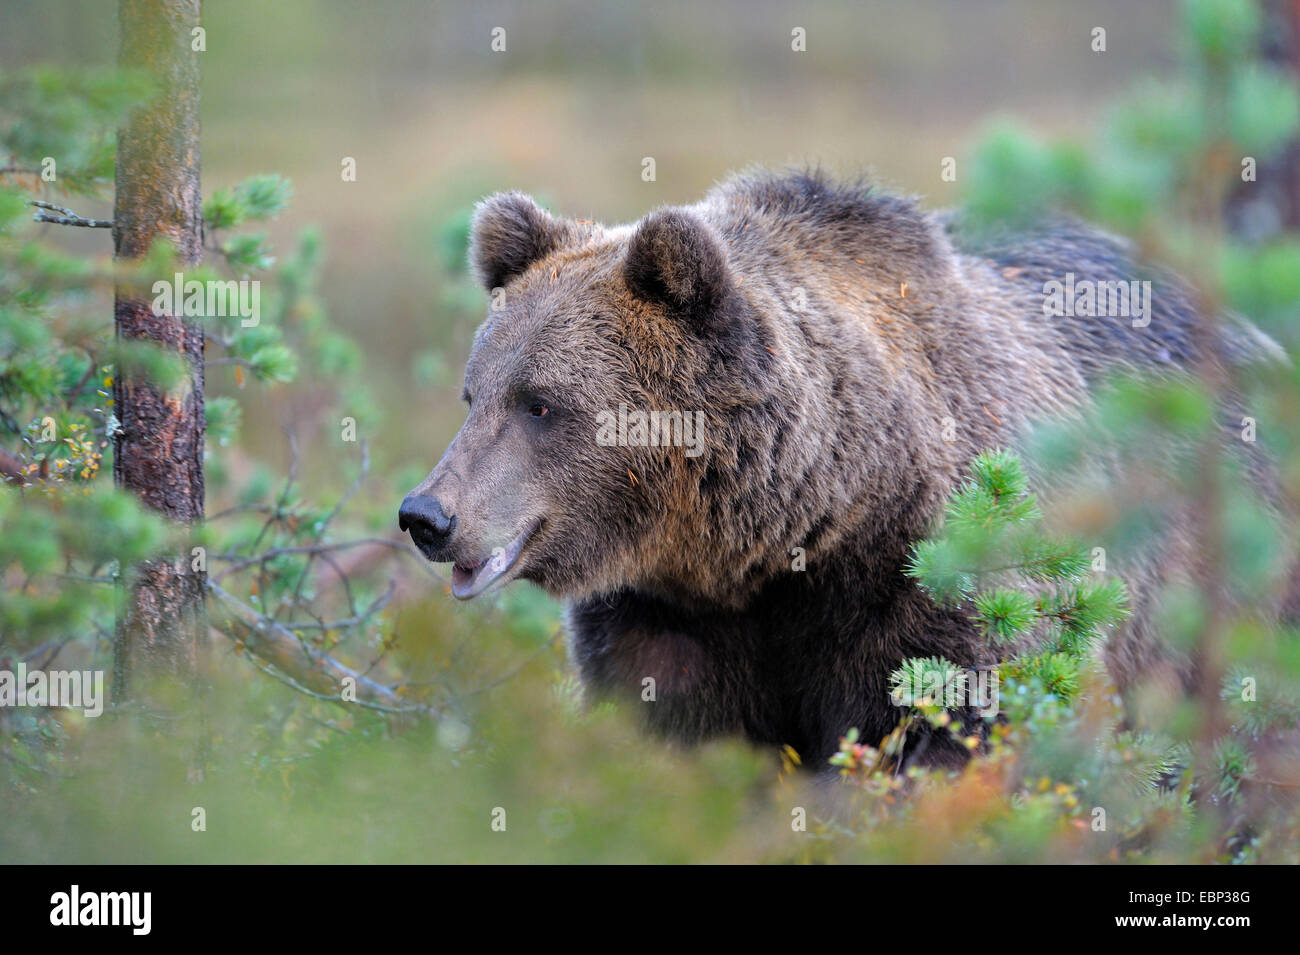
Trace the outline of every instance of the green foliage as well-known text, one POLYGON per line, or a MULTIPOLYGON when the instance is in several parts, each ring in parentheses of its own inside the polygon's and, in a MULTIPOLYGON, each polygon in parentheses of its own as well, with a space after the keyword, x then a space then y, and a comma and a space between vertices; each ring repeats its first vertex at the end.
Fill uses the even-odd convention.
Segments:
MULTIPOLYGON (((915 546, 907 571, 938 602, 964 610, 1000 659, 1000 715, 987 726, 981 757, 960 774, 910 769, 900 783, 896 762, 850 732, 833 762, 851 783, 861 810, 854 833, 915 862, 918 854, 898 846, 897 831, 925 841, 916 816, 960 812, 963 823, 948 825, 946 858, 1145 860, 1195 859, 1246 862, 1280 857, 1300 817, 1290 776, 1277 770, 1277 748, 1291 752, 1300 731, 1300 653, 1296 633, 1259 612, 1285 590, 1296 553, 1291 519, 1259 495, 1265 484, 1246 415, 1280 463, 1282 493, 1294 501, 1300 488, 1300 377, 1293 369, 1256 366, 1226 392, 1192 375, 1122 377, 1107 384, 1075 423, 1043 422, 1027 447, 1037 475, 1055 489, 1050 510, 1037 505, 1014 458, 999 452, 981 456, 949 500, 940 532, 915 546), (1169 521, 1181 524, 1210 584, 1178 579, 1161 592, 1143 595, 1160 607, 1156 626, 1183 665, 1210 645, 1227 663, 1218 718, 1201 698, 1145 693, 1121 706, 1099 663, 1099 651, 1126 611, 1127 595, 1118 578, 1092 572, 1092 553, 1138 565, 1163 558, 1169 521)), ((1208 302, 1217 294, 1293 349, 1300 341, 1293 319, 1300 300, 1300 252, 1293 234, 1248 244, 1219 234, 1220 205, 1239 179, 1238 157, 1265 162, 1296 137, 1300 104, 1293 78, 1255 58, 1262 20, 1251 0, 1192 0, 1184 4, 1184 71, 1176 80, 1146 81, 1108 111, 1086 140, 1044 143, 1007 120, 993 125, 974 151, 962 227, 975 244, 1010 227, 1036 227, 1054 212, 1075 214, 1141 235, 1145 250, 1177 262, 1200 281, 1208 302)), ((940 672, 940 660, 908 660, 892 676, 898 692, 923 672, 940 672)), ((903 720, 941 725, 928 697, 900 696, 913 709, 903 720)))
POLYGON ((72 73, 42 67, 31 71, 0 76, 0 153, 11 160, 15 171, 8 176, 38 180, 46 157, 56 158, 56 188, 68 195, 93 195, 113 180, 114 131, 131 107, 153 95, 153 82, 146 74, 120 71, 92 71, 72 73))
POLYGON ((1075 699, 1080 691, 1084 659, 1076 652, 1050 652, 1024 654, 1011 661, 1008 668, 1009 675, 1023 684, 1035 684, 1041 687, 1047 696, 1068 700, 1075 699))
POLYGON ((1300 94, 1292 78, 1277 67, 1258 61, 1253 52, 1259 36, 1260 16, 1254 0, 1189 0, 1185 5, 1185 71, 1173 81, 1146 80, 1109 110, 1101 127, 1084 141, 1041 142, 1015 123, 1000 118, 986 132, 975 151, 965 199, 963 225, 973 238, 1009 227, 1040 226, 1047 214, 1069 212, 1131 232, 1166 226, 1175 198, 1189 190, 1204 191, 1208 185, 1202 181, 1206 156, 1252 157, 1262 163, 1277 154, 1300 129, 1300 94))
MULTIPOLYGON (((890 677, 895 702, 900 706, 915 707, 934 707, 943 708, 945 700, 955 693, 963 692, 967 672, 952 662, 936 657, 907 659, 890 677)), ((853 741, 857 738, 854 730, 853 741)))
POLYGON ((235 228, 248 220, 265 220, 275 218, 288 206, 292 195, 291 183, 277 175, 263 175, 250 178, 234 187, 218 188, 203 206, 203 214, 206 226, 211 230, 235 228))
POLYGON ((975 617, 985 632, 997 643, 1012 643, 1033 628, 1039 616, 1041 602, 1032 595, 1016 590, 1001 588, 975 595, 975 617))
POLYGON ((75 491, 50 490, 0 494, 0 578, 19 572, 27 582, 22 588, 10 587, 0 610, 0 631, 6 635, 6 644, 13 646, 13 637, 23 638, 17 647, 34 646, 45 640, 103 626, 102 614, 113 610, 113 590, 95 579, 101 574, 116 575, 119 565, 151 556, 167 542, 163 521, 142 509, 132 496, 108 489, 75 491))
POLYGON ((1089 551, 1077 542, 1050 535, 1041 530, 1042 513, 1017 456, 997 449, 977 456, 970 465, 970 477, 953 492, 946 506, 942 535, 916 543, 905 571, 941 604, 972 603, 972 617, 993 645, 1013 645, 1038 631, 1053 635, 1056 647, 1077 652, 1100 640, 1106 629, 1124 617, 1126 600, 1122 583, 1115 579, 1087 580, 1090 565, 1089 551), (1020 586, 1002 585, 1009 576, 1020 578, 1020 586))
POLYGON ((1193 47, 1194 62, 1207 69, 1229 69, 1252 60, 1261 25, 1260 12, 1254 0, 1184 0, 1183 11, 1186 35, 1193 47))
MULTIPOLYGON (((258 176, 217 192, 204 204, 206 248, 233 279, 252 277, 265 284, 260 319, 250 325, 243 315, 205 315, 209 505, 227 495, 238 500, 224 518, 183 539, 130 497, 106 486, 113 465, 113 379, 124 374, 170 392, 185 385, 189 372, 179 356, 145 341, 118 341, 113 333, 111 296, 116 286, 151 300, 155 278, 183 271, 169 242, 156 242, 142 261, 112 266, 108 259, 69 254, 31 228, 29 198, 43 188, 97 197, 112 180, 113 127, 150 89, 135 76, 39 72, 0 80, 0 114, 12 120, 4 141, 13 165, 0 173, 0 456, 12 487, 0 487, 0 661, 44 657, 81 660, 102 670, 113 653, 118 580, 139 561, 165 554, 186 554, 200 541, 229 591, 252 606, 273 606, 281 626, 309 620, 301 632, 304 644, 334 651, 347 639, 382 649, 390 637, 378 635, 377 616, 386 600, 383 585, 369 579, 349 585, 337 627, 323 610, 312 616, 318 567, 338 566, 331 549, 318 556, 276 552, 275 545, 344 546, 329 537, 339 508, 313 506, 295 496, 292 479, 279 487, 256 472, 240 487, 231 487, 228 467, 214 452, 237 442, 246 402, 256 409, 267 400, 266 388, 292 380, 304 363, 318 378, 359 391, 357 347, 332 328, 314 293, 320 258, 319 234, 308 230, 279 267, 264 236, 234 231, 240 225, 273 219, 286 208, 292 190, 281 176, 258 176), (45 151, 58 155, 57 178, 51 183, 38 176, 45 151), (250 554, 259 545, 275 552, 250 554)), ((41 710, 16 721, 0 710, 0 753, 25 769, 5 784, 28 786, 56 767, 67 736, 63 714, 41 710)), ((214 267, 184 267, 187 281, 226 280, 214 267)), ((343 400, 331 389, 317 401, 343 400)))
MULTIPOLYGON (((418 476, 364 477, 365 451, 338 441, 338 418, 371 413, 357 346, 334 328, 315 291, 322 260, 321 236, 309 230, 281 249, 251 229, 284 212, 291 193, 281 178, 262 176, 216 190, 203 205, 208 275, 262 280, 262 322, 247 328, 235 317, 207 317, 208 526, 201 533, 212 580, 253 611, 262 630, 281 625, 311 653, 330 653, 396 689, 395 713, 313 694, 251 651, 254 636, 227 621, 224 601, 208 600, 215 637, 199 689, 174 708, 113 707, 98 721, 73 712, 0 711, 0 856, 11 861, 699 861, 1074 862, 1297 861, 1295 801, 1270 784, 1268 752, 1300 722, 1297 641, 1247 612, 1277 588, 1291 530, 1251 494, 1244 466, 1231 456, 1212 465, 1199 453, 1227 418, 1222 403, 1195 380, 1117 381, 1074 428, 1044 427, 1026 460, 1064 491, 1038 502, 1018 457, 998 450, 978 457, 931 538, 915 546, 908 571, 938 601, 966 613, 998 658, 998 716, 961 720, 940 697, 968 689, 973 660, 903 659, 890 679, 905 715, 899 730, 878 741, 851 729, 830 764, 843 776, 834 817, 814 810, 824 796, 789 747, 777 758, 731 742, 678 751, 644 736, 616 706, 583 708, 557 640, 557 608, 540 592, 519 588, 450 616, 388 601, 400 565, 425 589, 441 585, 432 569, 358 535, 391 524, 391 504, 418 476), (1189 500, 1209 500, 1222 525, 1221 579, 1239 602, 1222 609, 1190 583, 1165 594, 1162 627, 1179 647, 1196 648, 1210 620, 1222 621, 1224 731, 1205 758, 1186 706, 1124 711, 1096 658, 1124 608, 1124 588, 1093 565, 1097 545, 1116 562, 1146 560, 1155 528, 1189 500), (953 734, 977 756, 961 771, 901 767, 908 730, 953 734), (315 423, 284 446, 276 411, 293 404, 315 423), (205 804, 222 838, 196 839, 184 812, 205 804), (1139 463, 1127 484, 1107 483, 1112 456, 1139 463), (491 832, 488 810, 508 807, 511 839, 491 832), (791 830, 791 810, 807 808, 808 832, 791 830), (1197 499, 1211 477, 1221 494, 1197 499), (298 468, 314 452, 328 465, 298 468)), ((104 302, 113 280, 106 261, 70 254, 31 235, 27 202, 42 186, 30 172, 0 176, 0 448, 19 458, 29 486, 0 488, 0 664, 48 657, 109 670, 118 569, 152 554, 188 548, 132 500, 110 491, 113 378, 125 365, 170 382, 166 357, 115 348, 104 302)), ((1259 20, 1249 2, 1188 3, 1183 77, 1140 87, 1078 139, 1046 143, 1004 120, 978 146, 968 175, 968 229, 1038 224, 1050 209, 1079 213, 1140 235, 1144 246, 1173 254, 1205 229, 1185 217, 1213 155, 1271 154, 1295 132, 1296 92, 1251 56, 1259 20)), ((3 144, 23 170, 59 155, 59 190, 95 195, 112 180, 112 130, 129 104, 147 93, 127 80, 47 74, 0 83, 3 144)), ((1217 244, 1209 267, 1190 270, 1287 344, 1295 344, 1300 244, 1284 235, 1263 245, 1217 244)), ((1245 396, 1290 490, 1300 486, 1300 372, 1291 369, 1245 396)), ((469 203, 436 234, 439 308, 466 325, 481 314, 482 294, 464 274, 469 203)), ((453 362, 438 351, 415 358, 421 384, 443 388, 453 362)), ((137 271, 143 286, 175 263, 161 242, 137 271)))
MULTIPOLYGON (((896 832, 916 832, 914 807, 952 799, 964 817, 943 857, 982 858, 994 850, 1001 861, 1042 860, 1069 843, 1070 858, 1098 861, 1185 853, 1195 839, 1201 811, 1189 795, 1194 757, 1188 744, 1160 731, 1119 729, 1127 718, 1105 679, 1097 654, 1105 635, 1126 613, 1126 594, 1119 579, 1091 576, 1086 553, 1041 533, 1042 516, 1016 457, 998 450, 978 456, 970 466, 971 477, 951 494, 940 534, 916 545, 909 573, 939 601, 965 607, 1000 658, 996 715, 987 715, 984 744, 946 710, 968 705, 970 672, 942 658, 908 659, 890 676, 895 702, 905 708, 901 727, 876 746, 862 740, 856 729, 847 733, 831 763, 851 788, 858 811, 852 832, 889 852, 896 832), (964 774, 911 768, 899 775, 902 738, 922 717, 935 731, 952 733, 982 752, 964 774), (1087 833, 1086 843, 1070 837, 1087 833)), ((1239 803, 1243 784, 1257 771, 1246 739, 1230 735, 1217 742, 1209 783, 1219 799, 1239 803)), ((1248 846, 1233 829, 1220 834, 1225 858, 1243 858, 1248 846)), ((1269 707, 1283 726, 1296 727, 1294 704, 1269 707)), ((1247 678, 1237 674, 1225 682, 1224 700, 1235 696, 1247 678)), ((1276 700, 1296 700, 1272 685, 1265 692, 1276 700)), ((1248 720, 1262 720, 1265 709, 1250 709, 1248 720)), ((898 848, 898 858, 918 859, 898 848)))
MULTIPOLYGON (((970 465, 970 478, 953 491, 948 501, 941 535, 916 543, 906 573, 941 604, 969 606, 970 616, 993 648, 1017 647, 1032 639, 1051 652, 1040 658, 1046 666, 1059 666, 1058 656, 1082 659, 1101 641, 1105 633, 1127 614, 1125 589, 1117 577, 1089 578, 1090 561, 1087 549, 1077 543, 1051 536, 1041 530, 1042 513, 1017 456, 997 449, 977 456, 970 465)), ((1078 680, 1053 680, 1064 685, 1078 680)))
POLYGON ((205 404, 205 419, 208 441, 223 447, 229 445, 238 433, 242 414, 242 406, 232 396, 216 396, 208 398, 205 404))

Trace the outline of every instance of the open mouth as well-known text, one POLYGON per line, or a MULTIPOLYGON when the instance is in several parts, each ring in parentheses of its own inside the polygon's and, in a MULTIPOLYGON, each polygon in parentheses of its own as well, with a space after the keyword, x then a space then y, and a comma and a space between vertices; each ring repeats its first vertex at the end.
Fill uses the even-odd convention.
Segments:
POLYGON ((516 563, 527 542, 542 522, 538 520, 531 523, 504 547, 495 549, 491 555, 472 567, 455 564, 452 571, 452 596, 464 600, 477 596, 503 577, 516 563))

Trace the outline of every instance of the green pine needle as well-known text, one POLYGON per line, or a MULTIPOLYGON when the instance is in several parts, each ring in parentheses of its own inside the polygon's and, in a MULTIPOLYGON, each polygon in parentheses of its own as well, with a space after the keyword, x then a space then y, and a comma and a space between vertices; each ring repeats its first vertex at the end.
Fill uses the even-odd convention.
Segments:
POLYGON ((997 643, 1009 643, 1025 636, 1030 632, 1039 618, 1036 599, 1033 595, 1017 590, 1002 588, 977 595, 975 599, 976 618, 984 631, 997 643))

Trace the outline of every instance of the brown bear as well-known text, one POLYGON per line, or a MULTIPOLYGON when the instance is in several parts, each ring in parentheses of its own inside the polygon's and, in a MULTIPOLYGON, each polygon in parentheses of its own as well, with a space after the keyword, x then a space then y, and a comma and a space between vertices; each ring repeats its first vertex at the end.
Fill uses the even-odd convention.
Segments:
MULTIPOLYGON (((1032 420, 1079 411, 1098 382, 1116 370, 1187 368, 1199 359, 1192 295, 1172 280, 1147 302, 1146 324, 1126 317, 1055 320, 1044 318, 1045 283, 1057 280, 1128 281, 1136 272, 1123 242, 1070 224, 993 253, 965 255, 939 220, 907 200, 811 171, 749 173, 719 184, 697 205, 656 210, 636 224, 614 227, 554 217, 521 193, 496 194, 479 205, 472 226, 471 266, 494 304, 474 339, 465 374, 466 421, 430 476, 402 502, 399 522, 430 561, 451 562, 453 594, 465 599, 507 579, 530 579, 566 602, 573 660, 588 691, 636 700, 652 727, 680 741, 737 733, 761 743, 792 745, 807 762, 825 761, 851 726, 873 743, 887 735, 899 719, 888 676, 908 656, 940 656, 966 666, 989 662, 967 614, 938 606, 902 572, 912 543, 926 535, 973 455, 986 448, 1014 447, 1032 420)), ((1144 600, 1153 583, 1138 573, 1128 580, 1136 613, 1111 658, 1122 685, 1145 657, 1132 646, 1150 624, 1144 600)), ((1277 349, 1260 332, 1234 326, 1226 352, 1257 357, 1277 349)), ((941 760, 949 743, 937 737, 918 742, 941 760)))

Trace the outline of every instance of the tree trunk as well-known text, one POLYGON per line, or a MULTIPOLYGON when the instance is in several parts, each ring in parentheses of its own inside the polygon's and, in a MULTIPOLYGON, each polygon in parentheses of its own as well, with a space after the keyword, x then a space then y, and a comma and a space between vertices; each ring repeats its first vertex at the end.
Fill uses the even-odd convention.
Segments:
MULTIPOLYGON (((115 255, 120 261, 143 257, 156 240, 167 240, 175 250, 178 270, 199 263, 202 245, 199 136, 200 55, 191 49, 191 30, 199 25, 201 0, 119 0, 120 67, 151 72, 159 88, 158 97, 132 113, 118 135, 114 224, 115 255)), ((171 391, 164 391, 143 377, 118 370, 113 387, 116 419, 114 482, 183 528, 200 523, 204 507, 204 332, 199 320, 154 313, 139 285, 118 284, 115 301, 115 330, 120 341, 145 340, 184 357, 188 378, 171 391)), ((195 569, 189 551, 147 561, 126 574, 128 591, 118 616, 114 692, 124 698, 134 673, 190 673, 195 665, 200 641, 205 638, 204 572, 195 569)))
MULTIPOLYGON (((1248 244, 1277 240, 1283 233, 1300 229, 1300 136, 1294 136, 1276 155, 1258 164, 1256 182, 1237 182, 1226 209, 1226 221, 1232 234, 1248 244)), ((1265 19, 1258 50, 1261 60, 1291 74, 1300 82, 1300 0, 1265 0, 1260 6, 1265 19)))

